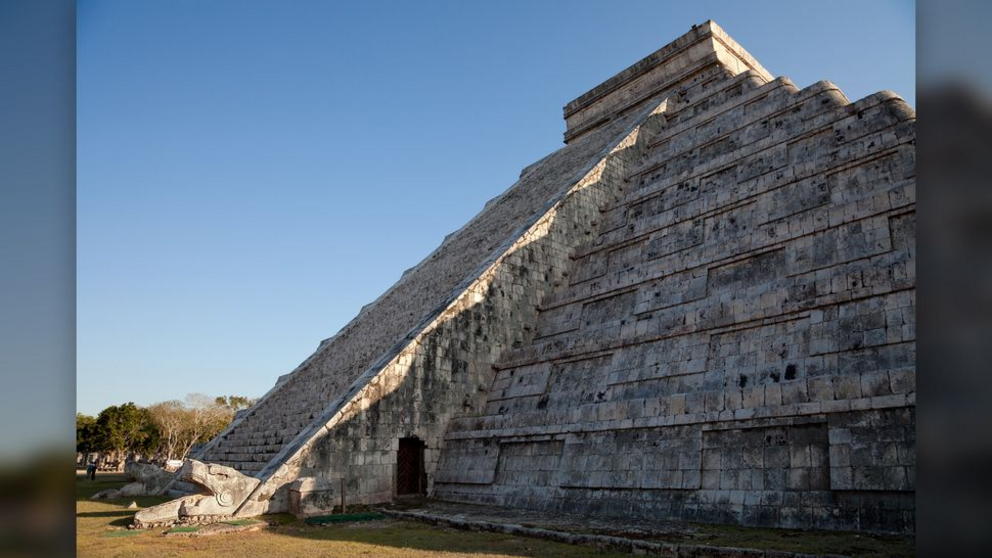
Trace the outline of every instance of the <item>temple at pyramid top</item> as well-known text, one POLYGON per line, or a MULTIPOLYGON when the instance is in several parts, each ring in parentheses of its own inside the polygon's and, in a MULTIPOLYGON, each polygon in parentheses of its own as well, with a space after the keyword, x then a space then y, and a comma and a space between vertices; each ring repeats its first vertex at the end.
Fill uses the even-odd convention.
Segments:
POLYGON ((624 115, 658 97, 666 96, 695 81, 708 79, 716 73, 735 75, 750 70, 758 73, 768 81, 773 79, 766 69, 711 19, 702 24, 693 26, 690 31, 565 105, 564 112, 567 128, 564 137, 565 143, 569 143, 619 116, 624 115))

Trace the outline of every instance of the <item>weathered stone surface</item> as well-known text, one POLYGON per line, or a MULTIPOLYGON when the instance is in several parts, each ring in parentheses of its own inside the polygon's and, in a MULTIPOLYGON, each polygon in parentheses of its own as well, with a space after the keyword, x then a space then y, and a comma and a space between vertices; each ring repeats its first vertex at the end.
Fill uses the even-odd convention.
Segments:
POLYGON ((193 483, 206 492, 181 498, 142 510, 135 515, 135 526, 146 527, 183 521, 210 521, 211 518, 232 516, 249 495, 259 484, 259 480, 242 474, 233 468, 212 464, 207 464, 187 458, 179 472, 180 478, 186 482, 193 483))
POLYGON ((127 497, 151 495, 158 495, 173 481, 174 474, 152 464, 129 462, 125 466, 124 472, 132 476, 133 481, 118 489, 107 489, 94 494, 90 499, 111 499, 127 497))
POLYGON ((616 117, 649 103, 662 91, 678 91, 678 87, 691 79, 697 79, 717 69, 717 73, 739 74, 749 70, 767 82, 773 78, 757 61, 711 20, 692 27, 691 31, 633 65, 564 106, 564 114, 568 129, 565 134, 565 142, 569 143, 616 117))
POLYGON ((145 490, 142 494, 152 495, 157 494, 163 490, 171 481, 175 477, 174 473, 151 464, 132 462, 125 466, 125 472, 134 477, 135 481, 143 485, 145 490))
MULTIPOLYGON (((568 145, 523 170, 520 180, 403 277, 200 452, 198 459, 235 468, 255 478, 258 485, 221 508, 241 516, 291 509, 305 515, 333 506, 341 479, 348 504, 385 502, 396 496, 401 438, 422 441, 427 492, 436 498, 525 508, 769 526, 902 531, 913 530, 915 482, 915 111, 887 91, 852 103, 829 81, 798 90, 786 77, 775 79, 713 22, 707 22, 565 106, 568 145)), ((170 513, 206 505, 186 497, 170 513)))
MULTIPOLYGON (((501 355, 484 412, 451 421, 435 479, 434 496, 446 500, 609 515, 632 515, 765 526, 900 531, 913 530, 915 477, 915 328, 915 264, 915 115, 897 96, 884 92, 851 104, 833 85, 823 81, 800 92, 787 79, 763 80, 749 73, 686 87, 664 111, 665 123, 624 178, 629 185, 617 201, 601 208, 603 219, 596 235, 574 251, 571 279, 542 302, 533 342, 501 355)), ((686 39, 698 43, 699 28, 686 39)))
POLYGON ((299 517, 306 517, 328 513, 335 510, 340 511, 341 496, 340 491, 341 479, 320 479, 312 477, 300 477, 289 486, 289 512, 299 517))

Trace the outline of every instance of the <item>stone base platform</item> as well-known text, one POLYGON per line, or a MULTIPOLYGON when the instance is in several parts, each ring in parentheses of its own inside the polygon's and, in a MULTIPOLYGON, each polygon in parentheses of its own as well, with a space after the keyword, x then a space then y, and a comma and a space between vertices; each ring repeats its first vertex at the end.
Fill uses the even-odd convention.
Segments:
POLYGON ((433 525, 473 531, 484 531, 539 538, 572 544, 579 544, 611 551, 629 552, 636 555, 770 558, 861 555, 865 553, 898 556, 913 556, 915 543, 912 537, 889 536, 852 533, 733 527, 623 518, 608 518, 558 513, 553 514, 500 507, 418 500, 379 509, 383 514, 396 519, 418 521, 433 525))

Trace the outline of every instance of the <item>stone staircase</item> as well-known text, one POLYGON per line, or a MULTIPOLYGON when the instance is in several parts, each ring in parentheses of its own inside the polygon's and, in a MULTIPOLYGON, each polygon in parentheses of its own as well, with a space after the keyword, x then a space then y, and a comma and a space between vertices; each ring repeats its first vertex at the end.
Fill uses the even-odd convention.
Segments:
POLYGON ((231 467, 250 475, 255 475, 277 456, 281 449, 314 420, 329 403, 347 387, 341 378, 329 377, 311 372, 294 375, 288 379, 273 393, 243 418, 238 426, 223 434, 198 458, 203 461, 231 467))

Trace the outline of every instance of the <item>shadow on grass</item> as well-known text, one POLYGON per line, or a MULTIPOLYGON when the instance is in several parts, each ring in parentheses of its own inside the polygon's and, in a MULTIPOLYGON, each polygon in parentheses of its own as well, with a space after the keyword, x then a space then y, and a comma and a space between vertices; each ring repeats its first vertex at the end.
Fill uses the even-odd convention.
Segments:
POLYGON ((125 508, 133 501, 141 508, 146 508, 167 501, 167 497, 149 496, 139 496, 128 498, 102 499, 95 500, 91 499, 92 495, 109 488, 119 488, 129 482, 128 476, 121 474, 110 473, 99 475, 94 482, 81 475, 77 475, 76 492, 76 501, 120 507, 118 509, 107 511, 76 511, 76 519, 99 518, 105 518, 112 519, 105 524, 112 527, 126 527, 132 523, 134 515, 138 510, 125 508))
POLYGON ((132 524, 134 520, 132 511, 124 516, 109 522, 108 525, 116 527, 127 527, 132 524))
POLYGON ((472 532, 414 522, 386 519, 380 520, 317 526, 311 526, 301 522, 270 528, 270 532, 298 539, 311 548, 322 548, 321 543, 335 542, 353 545, 367 545, 371 547, 390 547, 396 550, 423 553, 485 554, 498 556, 563 558, 568 557, 610 557, 629 556, 629 554, 604 551, 589 547, 572 545, 535 538, 487 532, 472 532))
POLYGON ((123 510, 121 511, 93 512, 77 512, 76 517, 112 517, 133 516, 136 510, 123 510))
POLYGON ((911 536, 835 531, 762 528, 712 524, 694 524, 694 535, 686 542, 703 545, 744 547, 757 549, 817 554, 838 554, 867 557, 915 557, 915 539, 911 536))
MULTIPOLYGON (((589 534, 683 545, 688 545, 685 552, 699 552, 707 556, 707 547, 716 547, 803 554, 860 556, 867 557, 915 557, 915 539, 911 536, 835 531, 765 528, 710 524, 684 524, 678 529, 653 531, 654 524, 651 520, 587 518, 577 516, 574 523, 562 521, 555 516, 535 517, 534 513, 507 509, 478 507, 474 513, 469 508, 453 514, 460 519, 475 519, 578 534, 589 534), (688 549, 693 546, 698 548, 694 551, 688 549)), ((315 539, 350 537, 364 537, 369 535, 358 533, 343 533, 332 526, 315 526, 308 530, 298 528, 286 533, 294 536, 315 539), (327 529, 327 534, 319 533, 320 529, 327 529)), ((425 525, 436 533, 459 531, 469 537, 493 536, 496 540, 539 541, 526 535, 510 535, 425 525)), ((572 547, 574 555, 603 555, 603 553, 590 547, 572 547)), ((445 546, 433 547, 414 540, 415 547, 427 550, 445 549, 445 546)), ((521 554, 516 554, 510 549, 501 549, 502 552, 513 555, 528 555, 529 548, 521 554)), ((360 531, 359 525, 352 525, 352 531, 360 531)), ((419 502, 429 508, 430 502, 419 502)), ((369 543, 383 542, 367 539, 369 543)), ((471 552, 463 549, 456 549, 463 552, 471 552)))

